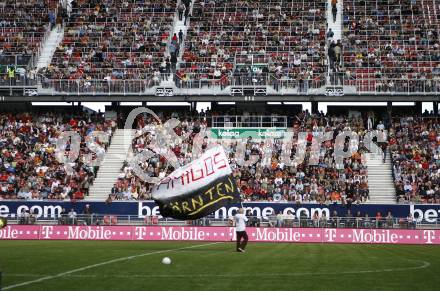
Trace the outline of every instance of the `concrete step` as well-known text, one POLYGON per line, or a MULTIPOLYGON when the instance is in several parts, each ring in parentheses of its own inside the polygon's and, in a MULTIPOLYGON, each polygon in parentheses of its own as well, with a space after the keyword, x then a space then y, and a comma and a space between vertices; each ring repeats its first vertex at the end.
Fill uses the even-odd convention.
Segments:
POLYGON ((380 195, 385 195, 390 193, 394 193, 395 192, 394 189, 389 189, 385 190, 383 189, 379 190, 375 189, 370 189, 370 193, 374 193, 380 195))
POLYGON ((116 168, 112 169, 106 169, 106 170, 101 172, 100 170, 97 175, 97 176, 102 177, 109 177, 115 174, 115 173, 119 173, 118 174, 122 171, 121 170, 120 168, 116 168))
POLYGON ((383 185, 388 187, 389 186, 393 186, 394 188, 394 181, 392 180, 375 180, 370 178, 368 181, 369 183, 369 185, 383 185))
MULTIPOLYGON (((102 165, 101 166, 107 165, 111 167, 113 166, 122 165, 123 163, 123 161, 119 160, 104 160, 102 165), (105 161, 105 165, 104 163, 105 161)), ((121 158, 123 158, 122 155, 121 158)))
MULTIPOLYGON (((102 183, 100 182, 107 182, 116 181, 117 179, 116 177, 116 180, 114 176, 110 176, 112 177, 100 177, 99 181, 98 183, 104 184, 102 183)), ((92 185, 99 185, 99 184, 95 184, 95 183, 92 185)))
POLYGON ((395 192, 395 188, 394 187, 384 188, 378 188, 369 186, 369 188, 370 192, 379 193, 381 192, 386 193, 393 192, 393 193, 395 192))

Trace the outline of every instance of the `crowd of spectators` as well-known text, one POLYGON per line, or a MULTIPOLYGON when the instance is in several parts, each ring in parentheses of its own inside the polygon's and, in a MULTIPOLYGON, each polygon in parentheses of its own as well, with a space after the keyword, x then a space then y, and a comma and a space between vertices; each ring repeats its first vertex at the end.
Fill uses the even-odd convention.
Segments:
MULTIPOLYGON (((102 116, 80 112, 70 114, 51 112, 53 113, 30 113, 6 114, 0 113, 0 199, 81 199, 88 194, 88 190, 94 180, 97 168, 84 164, 84 156, 91 153, 95 160, 96 156, 87 146, 85 137, 93 131, 104 131, 109 138, 116 126, 116 122, 105 121, 102 116), (76 131, 81 137, 79 158, 69 164, 73 170, 68 172, 66 165, 59 163, 56 157, 56 142, 61 133, 68 131, 76 131)), ((92 138, 87 142, 101 145, 104 149, 108 143, 92 138)), ((66 145, 66 155, 70 149, 70 141, 66 145)))
MULTIPOLYGON (((295 166, 285 166, 280 159, 282 148, 281 143, 275 142, 272 146, 272 156, 267 166, 258 164, 248 167, 242 167, 234 166, 234 159, 230 162, 235 168, 234 175, 240 184, 245 200, 252 201, 258 200, 277 201, 292 201, 298 203, 361 203, 368 200, 368 173, 359 153, 355 153, 350 157, 342 161, 343 165, 338 169, 332 155, 337 134, 343 130, 351 129, 363 137, 364 127, 362 119, 325 116, 321 114, 313 115, 302 113, 297 116, 293 124, 293 144, 292 153, 296 153, 299 132, 307 132, 306 156, 303 162, 295 166), (313 136, 320 132, 329 132, 333 132, 333 139, 325 142, 319 154, 317 166, 308 165, 311 157, 311 148, 313 136)), ((264 150, 263 143, 248 141, 246 147, 249 154, 258 154, 262 159, 264 150)), ((228 151, 233 158, 236 143, 228 151)), ((350 142, 346 142, 345 149, 354 145, 350 142)))
MULTIPOLYGON (((244 201, 266 201, 304 203, 340 203, 347 204, 367 202, 369 198, 368 171, 360 154, 366 149, 361 141, 354 155, 344 159, 339 167, 333 157, 336 136, 340 131, 353 130, 362 138, 371 126, 368 121, 360 117, 346 117, 302 112, 288 119, 293 122, 286 130, 293 133, 291 159, 297 152, 298 132, 307 132, 305 160, 292 166, 283 164, 281 156, 285 151, 280 140, 257 140, 249 138, 242 145, 246 161, 255 155, 258 162, 246 166, 239 162, 239 141, 230 140, 222 141, 244 201), (312 140, 318 132, 332 132, 334 139, 324 142, 319 153, 317 165, 310 165, 312 140)), ((102 130, 110 137, 116 126, 115 122, 105 121, 101 115, 81 113, 65 114, 51 112, 39 113, 0 114, 0 199, 80 199, 87 195, 98 168, 84 164, 85 155, 92 152, 87 146, 85 137, 95 130, 102 130), (70 172, 56 158, 55 144, 62 131, 77 131, 82 138, 79 158, 70 164, 74 170, 70 172)), ((440 130, 438 118, 430 116, 417 118, 410 117, 394 118, 389 129, 389 148, 393 163, 393 172, 398 202, 440 203, 440 130)), ((175 169, 164 157, 167 150, 172 151, 176 156, 180 165, 188 164, 193 158, 193 148, 195 144, 203 151, 219 141, 206 139, 206 128, 210 125, 212 112, 195 114, 163 113, 161 119, 178 118, 182 123, 174 130, 178 138, 170 139, 168 148, 155 148, 156 155, 140 163, 142 170, 152 177, 163 178, 175 169)), ((142 181, 134 171, 133 165, 126 161, 109 196, 109 200, 126 199, 136 199, 143 200, 151 198, 151 185, 142 181)), ((153 119, 142 116, 136 119, 137 126, 136 135, 132 145, 132 157, 155 145, 156 141, 166 130, 153 119)), ((348 140, 344 144, 345 149, 356 146, 348 140)), ((108 143, 94 140, 105 148, 108 143)), ((68 142, 66 150, 71 149, 68 142)))
POLYGON ((51 10, 57 7, 58 0, 6 0, 0 2, 0 55, 32 55, 37 52, 43 39, 44 35, 49 28, 49 14, 51 10))
POLYGON ((170 35, 176 11, 176 0, 155 0, 143 1, 135 0, 113 1, 91 0, 92 1, 74 0, 71 4, 71 11, 65 22, 63 40, 56 50, 51 64, 43 73, 49 79, 79 80, 80 86, 91 87, 96 85, 90 80, 99 80, 109 83, 113 80, 152 80, 153 73, 159 70, 162 64, 167 59, 167 46, 170 41, 170 35))
POLYGON ((49 29, 64 29, 64 38, 56 50, 50 66, 40 72, 46 85, 60 91, 142 92, 146 88, 160 83, 167 74, 175 73, 174 80, 178 86, 189 87, 212 84, 224 87, 228 85, 272 85, 276 91, 283 87, 296 88, 305 92, 310 88, 319 88, 325 85, 328 72, 332 78, 331 83, 356 86, 359 91, 404 92, 440 92, 440 54, 438 10, 435 0, 411 1, 390 0, 378 2, 374 0, 348 1, 339 6, 337 0, 330 1, 334 22, 338 9, 343 9, 343 29, 341 42, 326 42, 327 26, 325 1, 242 0, 238 1, 214 0, 150 0, 146 1, 136 0, 111 1, 107 0, 43 0, 15 1, 7 0, 0 3, 0 82, 16 85, 16 81, 35 80, 36 72, 28 67, 29 57, 37 54, 49 29), (172 30, 179 19, 188 27, 184 42, 183 32, 173 35, 172 30), (57 83, 49 80, 65 80, 57 83), (132 82, 116 82, 127 79, 132 82))
MULTIPOLYGON (((332 156, 336 137, 339 132, 350 129, 356 132, 362 138, 366 131, 366 124, 362 118, 356 118, 332 117, 321 114, 311 115, 307 111, 294 116, 293 125, 287 129, 293 131, 292 150, 292 158, 296 151, 299 132, 308 132, 307 136, 306 155, 303 163, 293 166, 287 166, 281 161, 282 149, 281 141, 277 139, 273 142, 248 139, 244 147, 244 158, 248 159, 256 154, 259 161, 249 166, 243 166, 238 161, 238 150, 239 142, 235 141, 221 142, 229 158, 234 176, 241 191, 244 201, 274 201, 278 202, 289 201, 297 203, 362 203, 368 201, 369 197, 367 168, 360 154, 364 149, 362 143, 359 147, 359 152, 354 153, 351 157, 343 159, 342 164, 338 168, 332 156), (308 165, 313 136, 319 132, 329 132, 334 132, 333 139, 325 142, 319 154, 317 166, 308 165)), ((197 116, 180 116, 181 124, 175 131, 181 137, 172 141, 169 148, 177 156, 179 163, 183 165, 191 161, 194 141, 203 150, 209 147, 211 142, 216 143, 217 141, 209 141, 204 137, 209 118, 197 116), (203 136, 195 141, 194 137, 201 132, 203 136)), ((150 185, 141 181, 134 172, 133 165, 126 162, 116 182, 108 199, 150 199, 150 185)), ((154 120, 139 119, 138 123, 137 136, 133 142, 133 155, 139 154, 150 145, 154 145, 154 140, 159 136, 157 132, 161 128, 153 126, 154 120)), ((148 175, 154 177, 163 178, 175 169, 159 154, 139 164, 148 175)), ((347 141, 344 146, 346 150, 350 147, 355 147, 354 143, 347 141)))
POLYGON ((58 2, 58 0, 8 0, 0 2, 0 85, 7 84, 13 85, 22 84, 26 84, 25 80, 35 80, 35 71, 31 69, 39 53, 46 34, 50 30, 49 20, 49 16, 55 13, 58 2))
POLYGON ((390 130, 389 146, 393 162, 393 172, 398 202, 425 203, 440 203, 440 124, 438 118, 432 117, 419 118, 407 117, 404 117, 395 119, 390 130))
POLYGON ((434 0, 427 0, 421 1, 415 0, 407 1, 393 0, 387 1, 363 0, 361 1, 344 1, 343 22, 343 59, 345 70, 346 85, 356 85, 360 91, 405 92, 437 92, 440 88, 440 48, 438 31, 439 25, 437 12, 438 8, 434 0))
POLYGON ((281 79, 292 80, 308 80, 320 86, 324 85, 325 61, 325 39, 326 27, 324 2, 305 1, 255 0, 228 1, 224 0, 209 1, 205 0, 195 0, 193 6, 182 59, 178 73, 181 79, 188 81, 206 81, 213 80, 220 84, 230 83, 229 76, 234 76, 232 81, 242 85, 244 76, 250 81, 244 85, 266 84, 270 80, 271 84, 278 84, 281 79), (240 58, 245 60, 241 66, 234 66, 240 58), (264 59, 261 64, 257 59, 264 59))

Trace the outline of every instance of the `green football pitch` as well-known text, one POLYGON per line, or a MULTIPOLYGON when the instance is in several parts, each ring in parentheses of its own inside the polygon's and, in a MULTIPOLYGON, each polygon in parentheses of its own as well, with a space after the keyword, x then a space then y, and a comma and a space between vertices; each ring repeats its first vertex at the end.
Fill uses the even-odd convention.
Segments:
POLYGON ((246 253, 235 253, 233 243, 167 242, 42 241, 0 241, 0 263, 2 271, 2 290, 143 290, 275 290, 440 290, 440 247, 436 246, 321 244, 280 244, 258 243, 249 244, 246 253), (166 256, 172 259, 172 265, 164 265, 160 262, 166 256))

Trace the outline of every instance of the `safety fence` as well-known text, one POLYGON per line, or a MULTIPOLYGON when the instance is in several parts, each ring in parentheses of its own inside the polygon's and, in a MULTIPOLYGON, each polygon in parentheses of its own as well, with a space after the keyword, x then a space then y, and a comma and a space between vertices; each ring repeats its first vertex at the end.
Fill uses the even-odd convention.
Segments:
MULTIPOLYGON (((303 217, 294 217, 290 215, 272 215, 266 217, 248 216, 248 226, 261 227, 316 228, 353 228, 376 229, 422 229, 426 228, 435 229, 440 229, 440 219, 435 219, 423 220, 410 218, 382 217, 370 217, 366 216, 358 217, 329 217, 321 216, 313 218, 303 217)), ((37 224, 54 225, 147 225, 178 226, 233 226, 233 218, 219 218, 211 215, 197 220, 184 221, 172 219, 156 215, 150 215, 141 217, 134 215, 115 215, 83 214, 69 213, 50 218, 38 218, 31 214, 22 215, 8 221, 9 224, 33 225, 37 224)))
POLYGON ((250 95, 326 95, 330 96, 357 95, 437 95, 440 91, 440 79, 413 79, 409 80, 399 79, 381 79, 377 78, 357 79, 352 77, 330 74, 328 80, 320 76, 313 78, 299 79, 287 76, 279 76, 272 74, 263 74, 255 76, 249 75, 227 75, 211 76, 193 73, 188 73, 183 75, 171 73, 146 75, 143 79, 115 79, 110 76, 102 79, 51 79, 41 75, 36 77, 16 72, 15 78, 9 78, 5 72, 0 72, 0 86, 19 86, 40 85, 39 93, 57 95, 55 94, 72 95, 111 95, 115 94, 122 95, 141 95, 145 94, 159 96, 214 95, 235 95, 239 94, 250 95))

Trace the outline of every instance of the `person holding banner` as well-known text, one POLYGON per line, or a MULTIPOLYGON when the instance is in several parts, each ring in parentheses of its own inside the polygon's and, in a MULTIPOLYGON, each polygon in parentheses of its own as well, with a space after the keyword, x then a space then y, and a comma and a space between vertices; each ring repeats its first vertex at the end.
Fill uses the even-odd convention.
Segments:
POLYGON ((244 213, 244 209, 240 208, 235 216, 236 230, 236 240, 237 238, 236 244, 236 248, 237 252, 241 252, 244 253, 248 240, 248 236, 246 232, 246 223, 248 219, 244 213))

